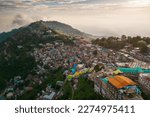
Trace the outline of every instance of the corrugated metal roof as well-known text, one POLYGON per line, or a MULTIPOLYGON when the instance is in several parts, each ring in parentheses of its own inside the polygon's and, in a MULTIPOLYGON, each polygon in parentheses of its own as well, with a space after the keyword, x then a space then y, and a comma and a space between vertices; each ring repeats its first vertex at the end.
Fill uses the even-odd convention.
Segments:
POLYGON ((136 85, 136 83, 130 79, 126 77, 122 76, 116 76, 112 78, 110 78, 108 79, 110 83, 114 86, 119 89, 129 85, 136 85))

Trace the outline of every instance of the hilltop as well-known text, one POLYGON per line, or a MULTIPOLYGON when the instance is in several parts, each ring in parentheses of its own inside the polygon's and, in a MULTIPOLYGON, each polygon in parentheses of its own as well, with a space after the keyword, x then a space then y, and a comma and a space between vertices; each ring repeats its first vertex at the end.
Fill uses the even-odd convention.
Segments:
POLYGON ((4 32, 0 34, 0 42, 2 42, 10 38, 11 37, 16 35, 16 34, 24 32, 25 30, 31 33, 36 32, 43 34, 47 31, 52 30, 60 34, 72 37, 80 37, 87 38, 87 40, 95 37, 89 34, 87 34, 76 29, 69 25, 56 21, 45 21, 39 20, 41 21, 34 22, 28 25, 17 29, 13 29, 12 31, 8 32, 4 32))

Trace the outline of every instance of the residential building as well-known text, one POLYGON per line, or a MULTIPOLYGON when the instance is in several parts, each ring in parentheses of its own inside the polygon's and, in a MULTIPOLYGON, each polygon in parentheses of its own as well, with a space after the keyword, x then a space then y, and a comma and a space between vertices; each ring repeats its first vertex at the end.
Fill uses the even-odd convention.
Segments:
POLYGON ((116 99, 119 100, 142 100, 143 98, 141 96, 141 92, 136 83, 130 79, 126 77, 122 76, 109 76, 111 77, 101 78, 95 78, 94 83, 94 88, 96 92, 97 92, 105 98, 107 99, 116 100, 116 99))
POLYGON ((139 76, 138 81, 143 91, 146 95, 150 95, 150 72, 149 74, 143 73, 142 72, 139 76))

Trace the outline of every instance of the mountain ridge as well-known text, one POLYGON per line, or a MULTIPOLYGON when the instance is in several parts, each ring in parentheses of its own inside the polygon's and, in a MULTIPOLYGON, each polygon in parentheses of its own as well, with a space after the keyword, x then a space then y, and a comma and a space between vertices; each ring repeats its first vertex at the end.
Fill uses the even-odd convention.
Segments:
POLYGON ((40 21, 33 22, 30 24, 26 26, 21 27, 17 29, 14 29, 8 32, 4 32, 0 34, 0 43, 6 40, 10 37, 15 35, 16 33, 21 32, 24 30, 28 29, 33 32, 33 31, 37 31, 41 32, 47 30, 47 31, 52 29, 53 30, 54 30, 59 33, 67 36, 76 37, 82 37, 87 38, 88 41, 90 39, 95 37, 89 34, 87 34, 78 30, 67 24, 56 21, 44 21, 40 20, 40 21))

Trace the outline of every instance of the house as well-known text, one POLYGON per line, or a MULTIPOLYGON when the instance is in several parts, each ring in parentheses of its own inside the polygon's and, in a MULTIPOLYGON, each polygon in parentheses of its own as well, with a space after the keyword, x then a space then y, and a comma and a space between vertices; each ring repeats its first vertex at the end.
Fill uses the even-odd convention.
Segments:
POLYGON ((54 99, 54 98, 56 94, 57 93, 53 92, 52 93, 48 95, 44 95, 42 99, 45 100, 50 100, 54 99))
POLYGON ((144 99, 141 96, 141 92, 136 83, 130 79, 126 77, 122 76, 109 76, 111 77, 101 78, 95 78, 94 83, 94 87, 95 91, 102 95, 104 98, 114 100, 139 100, 144 99))
POLYGON ((143 91, 146 95, 150 95, 150 73, 146 74, 148 73, 141 73, 139 76, 138 81, 143 91))
POLYGON ((56 84, 57 85, 61 87, 63 86, 64 82, 62 81, 57 81, 56 84))
POLYGON ((9 99, 13 98, 14 97, 14 93, 12 92, 10 92, 6 94, 6 98, 9 99))

